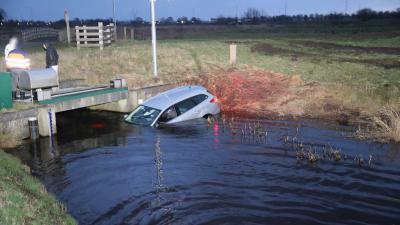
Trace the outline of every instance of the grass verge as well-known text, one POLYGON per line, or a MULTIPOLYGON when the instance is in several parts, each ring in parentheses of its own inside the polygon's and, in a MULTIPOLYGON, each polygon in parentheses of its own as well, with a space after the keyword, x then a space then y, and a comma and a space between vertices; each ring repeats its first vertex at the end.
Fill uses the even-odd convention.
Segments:
POLYGON ((31 224, 45 225, 64 224, 76 224, 73 218, 66 214, 66 211, 62 204, 60 203, 53 197, 47 193, 43 185, 36 179, 30 175, 28 168, 22 165, 20 161, 1 150, 0 151, 0 224, 14 225, 31 224))

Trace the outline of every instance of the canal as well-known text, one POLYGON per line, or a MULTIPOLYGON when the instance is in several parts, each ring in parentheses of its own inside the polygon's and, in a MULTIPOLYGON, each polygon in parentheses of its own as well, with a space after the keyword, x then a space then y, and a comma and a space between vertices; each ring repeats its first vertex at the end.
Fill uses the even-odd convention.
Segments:
POLYGON ((392 144, 380 144, 368 141, 360 141, 351 137, 354 129, 315 121, 303 121, 265 118, 232 118, 227 116, 216 121, 197 120, 159 129, 133 126, 122 122, 123 115, 119 114, 78 110, 57 115, 58 135, 53 138, 41 139, 36 143, 26 142, 17 149, 9 151, 31 167, 32 173, 42 181, 46 188, 65 204, 69 213, 81 224, 400 224, 400 147, 392 144))

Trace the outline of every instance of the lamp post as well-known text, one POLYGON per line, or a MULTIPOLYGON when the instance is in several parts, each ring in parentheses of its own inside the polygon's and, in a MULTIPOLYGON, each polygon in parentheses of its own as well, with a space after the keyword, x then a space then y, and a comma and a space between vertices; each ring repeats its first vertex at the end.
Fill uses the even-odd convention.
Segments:
POLYGON ((152 45, 153 63, 153 73, 154 77, 157 77, 158 75, 157 62, 157 51, 156 46, 157 48, 156 37, 156 27, 155 8, 155 1, 157 0, 150 0, 151 8, 151 17, 152 41, 152 45))
POLYGON ((116 41, 117 37, 117 27, 115 11, 115 0, 113 0, 113 15, 114 31, 114 41, 116 41))

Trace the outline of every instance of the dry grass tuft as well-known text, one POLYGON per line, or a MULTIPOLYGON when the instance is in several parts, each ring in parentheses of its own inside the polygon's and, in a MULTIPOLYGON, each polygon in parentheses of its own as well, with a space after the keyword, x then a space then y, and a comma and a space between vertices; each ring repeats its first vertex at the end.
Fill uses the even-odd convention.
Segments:
POLYGON ((2 125, 0 123, 0 148, 11 148, 15 147, 21 143, 21 142, 20 138, 11 132, 2 125))
POLYGON ((373 121, 376 128, 374 135, 377 138, 384 141, 389 141, 400 142, 400 113, 393 108, 391 107, 386 107, 380 111, 380 115, 378 116, 374 116, 373 121))

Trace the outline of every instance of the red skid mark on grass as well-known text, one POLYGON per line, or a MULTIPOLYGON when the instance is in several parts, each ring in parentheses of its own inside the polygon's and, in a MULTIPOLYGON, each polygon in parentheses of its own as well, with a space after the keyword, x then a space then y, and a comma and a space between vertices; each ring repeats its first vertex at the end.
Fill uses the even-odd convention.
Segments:
POLYGON ((269 107, 280 102, 279 99, 287 97, 289 94, 289 89, 291 85, 291 79, 282 74, 263 71, 250 70, 246 71, 230 71, 220 70, 201 77, 196 82, 208 88, 209 91, 218 97, 221 110, 226 113, 253 113, 257 112, 268 111, 269 107))

